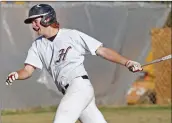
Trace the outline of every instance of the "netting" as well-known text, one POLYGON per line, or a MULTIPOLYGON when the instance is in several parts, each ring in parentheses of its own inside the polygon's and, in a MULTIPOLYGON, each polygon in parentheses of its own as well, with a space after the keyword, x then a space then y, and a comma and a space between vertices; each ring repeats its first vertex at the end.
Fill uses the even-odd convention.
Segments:
MULTIPOLYGON (((170 60, 164 61, 160 63, 154 65, 154 72, 156 77, 154 81, 155 83, 156 96, 157 100, 157 104, 171 104, 171 82, 172 84, 171 79, 172 74, 171 72, 172 68, 171 63, 171 58, 170 60)), ((171 47, 172 41, 171 34, 172 36, 171 29, 172 28, 164 28, 162 29, 153 29, 152 32, 152 44, 153 58, 156 59, 161 57, 164 56, 171 54, 171 47)))

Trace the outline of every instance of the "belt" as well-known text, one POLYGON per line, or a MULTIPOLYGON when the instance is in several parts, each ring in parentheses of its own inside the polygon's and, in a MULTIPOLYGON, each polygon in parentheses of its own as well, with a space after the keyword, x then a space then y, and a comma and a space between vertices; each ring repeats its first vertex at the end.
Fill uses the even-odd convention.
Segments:
MULTIPOLYGON (((64 96, 65 92, 69 86, 69 84, 68 84, 63 87, 65 88, 62 88, 62 92, 64 96)), ((88 79, 90 78, 86 75, 80 76, 84 79, 88 79)))
POLYGON ((80 76, 84 79, 88 79, 90 78, 86 75, 80 76))

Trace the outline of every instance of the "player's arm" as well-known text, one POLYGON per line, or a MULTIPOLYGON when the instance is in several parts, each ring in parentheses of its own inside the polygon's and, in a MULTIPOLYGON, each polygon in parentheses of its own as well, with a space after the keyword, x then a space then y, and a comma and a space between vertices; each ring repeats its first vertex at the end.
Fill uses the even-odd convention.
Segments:
POLYGON ((25 64, 24 68, 21 69, 17 71, 18 75, 18 80, 23 80, 27 79, 32 76, 32 74, 36 68, 34 66, 27 64, 25 64))
POLYGON ((140 71, 142 70, 141 66, 138 62, 132 61, 121 55, 114 50, 112 50, 112 49, 101 46, 96 50, 96 54, 99 56, 100 56, 105 59, 112 62, 120 64, 127 67, 130 71, 135 72, 140 71))
POLYGON ((120 54, 113 50, 112 49, 101 46, 96 50, 96 54, 99 56, 100 56, 105 59, 112 62, 120 64, 125 66, 125 64, 128 60, 128 59, 120 55, 120 54))
POLYGON ((12 82, 15 80, 23 80, 27 79, 32 76, 32 74, 36 68, 33 66, 28 64, 24 64, 26 65, 21 69, 15 72, 10 73, 7 78, 6 83, 6 85, 12 85, 12 82))
POLYGON ((92 55, 96 55, 100 56, 109 61, 123 65, 127 67, 130 71, 135 72, 140 71, 142 70, 141 65, 137 62, 130 60, 120 55, 120 54, 113 50, 109 48, 103 47, 102 43, 97 40, 96 39, 89 36, 81 32, 76 31, 79 36, 79 37, 78 41, 81 46, 82 46, 84 50, 83 54, 86 54, 88 50, 92 55))

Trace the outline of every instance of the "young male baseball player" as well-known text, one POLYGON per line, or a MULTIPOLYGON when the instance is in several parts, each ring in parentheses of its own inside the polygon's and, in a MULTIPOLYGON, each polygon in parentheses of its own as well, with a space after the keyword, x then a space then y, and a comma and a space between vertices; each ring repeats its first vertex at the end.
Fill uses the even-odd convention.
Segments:
POLYGON ((102 43, 95 39, 77 30, 59 28, 59 24, 56 19, 56 14, 54 10, 50 5, 44 4, 39 4, 34 6, 30 9, 28 18, 24 22, 27 24, 32 24, 33 30, 40 36, 35 40, 30 48, 23 68, 15 72, 10 73, 7 78, 6 83, 8 85, 12 85, 13 80, 23 80, 29 78, 32 74, 36 68, 41 69, 44 67, 49 73, 52 77, 59 91, 63 93, 63 97, 59 105, 54 119, 54 123, 75 123, 79 119, 83 123, 107 123, 105 119, 101 113, 98 109, 95 103, 95 99, 94 90, 83 64, 84 59, 84 55, 88 54, 95 55, 99 56, 105 59, 110 61, 124 66, 132 72, 142 71, 141 65, 137 62, 128 59, 120 55, 115 51, 111 49, 104 47, 102 43))

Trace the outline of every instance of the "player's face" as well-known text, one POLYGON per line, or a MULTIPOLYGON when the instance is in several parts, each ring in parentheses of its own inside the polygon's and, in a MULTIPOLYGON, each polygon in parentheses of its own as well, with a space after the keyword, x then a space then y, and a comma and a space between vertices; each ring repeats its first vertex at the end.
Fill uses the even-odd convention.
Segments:
POLYGON ((42 18, 40 17, 35 19, 32 21, 32 27, 34 31, 36 31, 38 35, 43 35, 43 29, 44 29, 42 25, 41 26, 40 22, 42 18))

